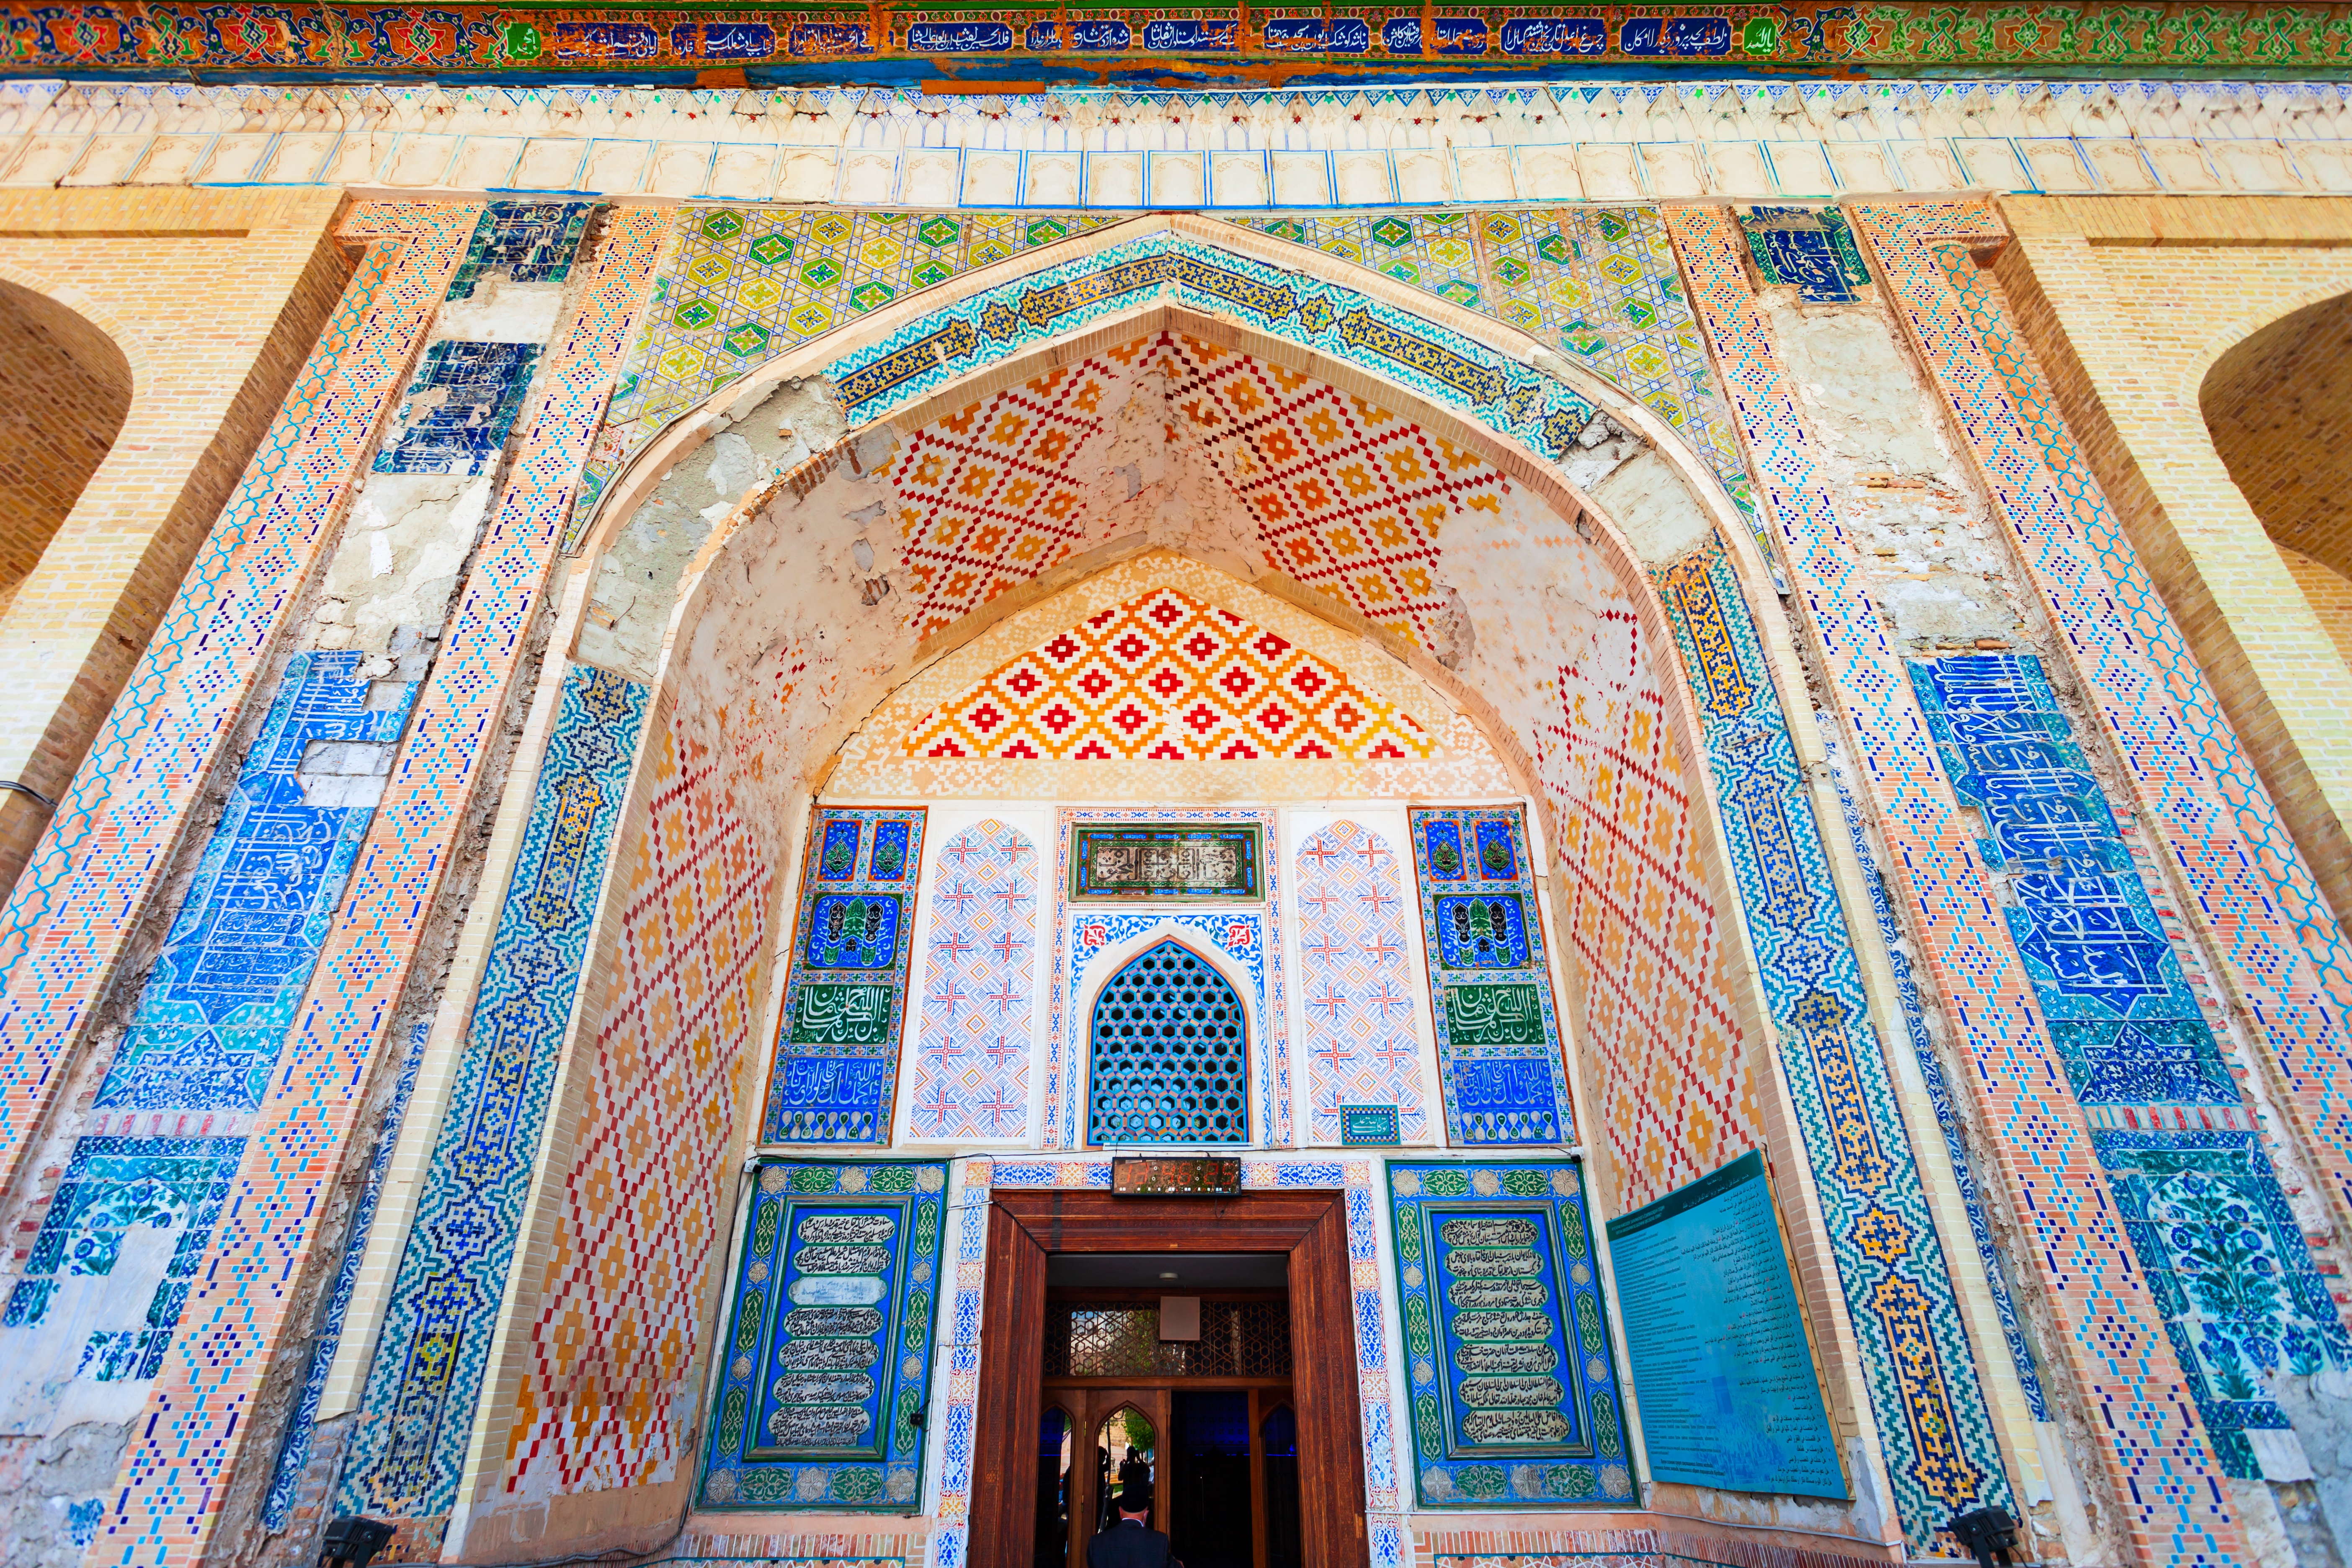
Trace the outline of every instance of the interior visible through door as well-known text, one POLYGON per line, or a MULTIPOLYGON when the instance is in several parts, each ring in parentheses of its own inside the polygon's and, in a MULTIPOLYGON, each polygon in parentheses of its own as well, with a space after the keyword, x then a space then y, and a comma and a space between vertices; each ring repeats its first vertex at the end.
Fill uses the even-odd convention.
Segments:
POLYGON ((1169 1532, 1174 1555, 1189 1568, 1298 1568, 1300 1554, 1297 1438, 1286 1254, 1054 1254, 1047 1261, 1034 1568, 1082 1568, 1091 1535, 1116 1523, 1122 1500, 1151 1492, 1153 1526, 1169 1532))

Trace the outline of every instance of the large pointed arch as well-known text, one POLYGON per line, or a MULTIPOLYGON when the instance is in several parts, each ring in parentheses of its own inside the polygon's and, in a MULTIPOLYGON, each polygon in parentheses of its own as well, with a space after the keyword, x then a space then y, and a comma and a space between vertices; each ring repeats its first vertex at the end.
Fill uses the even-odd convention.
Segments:
MULTIPOLYGON (((646 870, 617 877, 593 952, 604 993, 585 1014, 561 1116, 582 1151, 614 1148, 635 1102, 664 1092, 649 1033, 678 983, 634 935, 659 912, 665 944, 723 940, 773 952, 802 825, 846 736, 897 688, 1012 614, 1149 547, 1190 556, 1375 643, 1475 719, 1539 812, 1579 1070, 1596 1084, 1579 1109, 1611 1209, 1649 1200, 1750 1147, 1772 1148, 1837 1417, 1885 1432, 1958 1421, 1990 1453, 1969 1348, 1947 1327, 1937 1377, 1874 1409, 1865 1368, 1892 1361, 1890 1345, 1857 1345, 1859 1266, 1827 1228, 1805 1170, 1822 1162, 1771 1057, 1783 999, 1763 984, 1748 928, 1822 920, 1850 945, 1834 898, 1776 911, 1771 872, 1729 841, 1718 791, 1738 781, 1722 748, 1764 746, 1782 773, 1748 785, 1780 793, 1742 832, 1788 826, 1791 852, 1850 880, 1854 873, 1813 827, 1779 689, 1802 689, 1763 563, 1717 481, 1640 405, 1558 363, 1508 329, 1424 298, 1307 279, 1262 253, 1281 244, 1191 218, 1153 218, 1028 258, 1023 276, 973 275, 858 334, 778 359, 657 440, 606 490, 556 646, 570 650, 592 612, 598 559, 649 500, 702 500, 740 467, 687 460, 714 436, 761 429, 787 407, 803 426, 769 452, 802 459, 747 483, 685 568, 661 634, 647 749, 618 832, 646 870), (1141 411, 1101 432, 1094 526, 946 617, 914 615, 903 538, 891 538, 894 468, 917 436, 947 421, 983 424, 992 398, 1048 395, 1144 339, 1192 369, 1237 355, 1321 397, 1404 419, 1482 478, 1478 501, 1442 514, 1430 600, 1445 614, 1400 626, 1288 570, 1215 464, 1142 483, 1143 453, 1208 447, 1132 384, 1113 394, 1141 411), (1159 267, 1150 285, 1066 312, 1024 305, 1045 289, 1083 294, 1087 268, 1159 267), (1282 313, 1215 292, 1222 277, 1290 293, 1282 313), (1318 299, 1356 335, 1298 318, 1318 299), (698 868, 656 872, 662 846, 699 859, 698 868), (805 452, 818 405, 835 410, 818 451, 805 452), (816 376, 850 405, 810 395, 816 376)), ((605 1489, 652 1485, 688 1458, 652 1443, 628 1455, 575 1421, 581 1372, 557 1325, 599 1312, 600 1257, 627 1255, 568 1167, 539 1176, 563 1245, 523 1258, 507 1352, 516 1400, 493 1412, 471 1496, 487 1521, 517 1497, 548 1503, 550 1538, 591 1532, 557 1515, 583 1473, 605 1489)), ((670 1322, 694 1325, 682 1366, 655 1357, 600 1373, 599 1405, 645 1408, 690 1396, 717 1305, 709 1239, 680 1235, 658 1273, 671 1282, 670 1322)), ((741 1086, 773 1037, 773 973, 753 963, 709 1048, 741 1086)), ((751 1113, 740 1100, 670 1158, 714 1214, 730 1152, 751 1113)), ((1822 1034, 1867 1040, 1860 986, 1822 1034)), ((1952 1290, 1931 1241, 1914 1268, 1931 1300, 1952 1290)), ((1867 1108, 1882 1144, 1906 1137, 1887 1091, 1867 1108)), ((1928 1227, 1905 1147, 1906 1203, 1928 1227)))

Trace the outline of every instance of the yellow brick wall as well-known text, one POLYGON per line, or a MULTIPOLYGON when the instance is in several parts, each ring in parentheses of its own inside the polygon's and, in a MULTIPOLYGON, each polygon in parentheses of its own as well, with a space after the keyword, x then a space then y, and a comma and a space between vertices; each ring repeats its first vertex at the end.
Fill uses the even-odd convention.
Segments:
POLYGON ((2302 309, 2259 331, 2222 353, 2200 388, 2200 410, 2232 479, 2276 542, 2326 562, 2338 573, 2352 572, 2352 293, 2302 309))
MULTIPOLYGON (((2336 646, 2348 667, 2352 667, 2352 579, 2307 555, 2282 547, 2281 557, 2297 582, 2318 621, 2336 646)), ((2352 668, 2346 668, 2338 690, 2352 695, 2352 668)))
MULTIPOLYGON (((2339 918, 2352 919, 2352 719, 2338 648, 2217 448, 2202 412, 2207 376, 2234 346, 2295 312, 2352 292, 2352 202, 2326 198, 2009 198, 1999 204, 2017 237, 1997 262, 2000 279, 2086 454, 2339 918)), ((2294 486, 2260 454, 2328 426, 2324 395, 2306 395, 2294 406, 2278 402, 2294 375, 2257 352, 2237 362, 2224 386, 2272 390, 2251 404, 2223 392, 2228 438, 2241 447, 2265 501, 2292 502, 2294 486)), ((2352 446, 2352 424, 2338 411, 2326 445, 2352 446)))
MULTIPOLYGON (((278 408, 350 272, 328 232, 341 193, 311 188, 283 191, 94 190, 0 193, 0 282, 45 297, 113 341, 129 366, 131 408, 110 446, 0 617, 0 776, 58 798, 278 408)), ((0 889, 12 885, 48 816, 36 800, 0 793, 0 889)))
POLYGON ((131 391, 130 364, 112 340, 86 320, 42 295, 12 284, 0 283, 0 618, 110 447, 129 409, 131 391))

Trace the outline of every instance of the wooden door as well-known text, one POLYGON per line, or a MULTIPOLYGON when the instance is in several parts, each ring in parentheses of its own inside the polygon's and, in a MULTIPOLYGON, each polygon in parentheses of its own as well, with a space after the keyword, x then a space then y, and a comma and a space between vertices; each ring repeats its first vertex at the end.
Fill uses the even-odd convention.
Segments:
MULTIPOLYGON (((1047 1254, 1055 1253, 1287 1252, 1298 1455, 1300 1553, 1304 1568, 1349 1568, 1367 1562, 1364 1472, 1344 1194, 1336 1191, 1277 1191, 1224 1199, 1142 1199, 1085 1191, 1012 1189, 992 1194, 973 1457, 970 1546, 971 1568, 1034 1568, 1047 1254)), ((1065 1568, 1083 1568, 1083 1546, 1065 1568)))
MULTIPOLYGON (((1167 1485, 1166 1448, 1172 1414, 1168 1388, 1093 1388, 1057 1390, 1056 1398, 1065 1409, 1082 1409, 1078 1431, 1083 1440, 1075 1444, 1069 1512, 1070 1547, 1067 1562, 1074 1568, 1084 1568, 1087 1545, 1111 1500, 1104 1496, 1105 1477, 1100 1445, 1103 1426, 1123 1409, 1133 1409, 1150 1423, 1156 1438, 1151 1452, 1154 1502, 1151 1527, 1165 1531, 1169 1528, 1170 1489, 1167 1485)), ((1114 1486, 1123 1455, 1115 1451, 1108 1455, 1110 1476, 1114 1486)))

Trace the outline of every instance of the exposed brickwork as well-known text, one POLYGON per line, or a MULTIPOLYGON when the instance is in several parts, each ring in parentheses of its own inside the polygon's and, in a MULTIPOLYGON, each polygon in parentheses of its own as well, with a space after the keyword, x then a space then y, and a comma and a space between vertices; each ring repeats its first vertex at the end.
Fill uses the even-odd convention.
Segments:
MULTIPOLYGON (((2352 666, 2352 580, 2307 555, 2282 546, 2281 557, 2301 587, 2316 617, 2348 664, 2352 666)), ((2352 689, 2352 671, 2347 671, 2346 689, 2352 689)))
MULTIPOLYGON (((11 695, 0 716, 0 775, 58 798, 314 342, 349 270, 327 234, 342 196, 331 188, 277 192, 100 190, 7 193, 0 201, 0 279, 48 296, 110 336, 127 361, 133 400, 119 435, 0 619, 0 688, 11 695)), ((0 888, 14 882, 48 815, 26 795, 0 795, 0 888)))
POLYGON ((2352 443, 2342 439, 2352 412, 2352 292, 2286 315, 2229 348, 2211 367, 2200 390, 2200 410, 2231 478, 2275 542, 2323 561, 2339 574, 2352 572, 2352 518, 2345 499, 2352 493, 2352 443))
MULTIPOLYGON (((2352 203, 2235 198, 2142 198, 2111 202, 2020 199, 2000 204, 2019 239, 2000 259, 1999 278, 2094 468, 2341 922, 2352 910, 2352 713, 2341 700, 2342 670, 2328 637, 2263 531, 2263 518, 2234 482, 2200 408, 2209 374, 2235 344, 2309 305, 2352 291, 2352 203)), ((2305 387, 2305 413, 2234 405, 2225 440, 2262 428, 2281 444, 2325 421, 2326 395, 2305 387)), ((2254 353, 2222 369, 2226 384, 2257 394, 2292 370, 2254 353)), ((2294 490, 2273 481, 2261 489, 2265 500, 2290 500, 2294 490)))
POLYGON ((107 333, 55 301, 17 285, 0 284, 0 617, 111 446, 129 409, 132 379, 129 363, 107 333))

